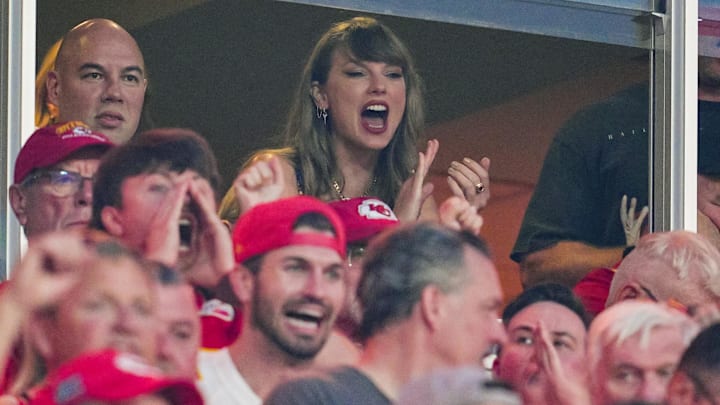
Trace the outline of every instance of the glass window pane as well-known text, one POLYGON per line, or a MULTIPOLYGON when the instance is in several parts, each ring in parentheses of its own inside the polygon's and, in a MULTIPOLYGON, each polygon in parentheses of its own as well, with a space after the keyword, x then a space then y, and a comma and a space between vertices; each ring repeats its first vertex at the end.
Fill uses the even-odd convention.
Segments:
MULTIPOLYGON (((509 258, 525 208, 537 183, 546 153, 557 131, 577 112, 649 77, 649 43, 650 23, 645 2, 596 1, 584 2, 492 1, 457 2, 457 7, 448 7, 446 3, 428 0, 417 3, 425 8, 421 18, 412 18, 413 7, 406 7, 397 12, 376 16, 399 35, 410 47, 425 83, 428 135, 440 139, 440 153, 433 167, 438 201, 450 194, 445 172, 454 159, 491 157, 492 200, 484 215, 486 223, 483 233, 491 241, 509 297, 519 290, 517 267, 509 258)), ((64 31, 84 18, 97 15, 110 15, 134 34, 144 53, 150 79, 144 126, 177 126, 194 128, 206 136, 215 150, 227 187, 245 158, 256 149, 276 145, 301 69, 316 40, 332 23, 358 15, 358 11, 284 2, 240 2, 228 0, 202 1, 181 9, 157 11, 163 18, 126 17, 114 1, 86 2, 86 8, 63 15, 61 1, 38 0, 38 27, 63 27, 52 31, 38 29, 38 53, 44 52, 64 31)), ((363 1, 365 13, 375 4, 384 4, 388 9, 401 2, 363 1)), ((605 134, 604 138, 630 136, 619 131, 605 134)))

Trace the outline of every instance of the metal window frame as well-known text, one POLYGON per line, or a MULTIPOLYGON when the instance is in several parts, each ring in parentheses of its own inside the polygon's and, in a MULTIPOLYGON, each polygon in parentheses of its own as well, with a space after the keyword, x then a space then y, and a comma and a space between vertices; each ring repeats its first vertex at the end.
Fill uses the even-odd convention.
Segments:
POLYGON ((19 258, 25 242, 19 225, 9 205, 6 189, 12 184, 12 176, 15 159, 23 142, 30 135, 34 128, 36 13, 36 0, 1 0, 0 25, 0 57, 2 61, 0 69, 0 149, 4 156, 0 170, 0 185, 3 191, 3 201, 0 205, 1 221, 0 232, 4 232, 4 240, 0 240, 1 255, 0 260, 5 262, 0 271, 0 278, 6 279, 12 266, 19 258))
POLYGON ((698 0, 668 0, 666 11, 653 13, 654 42, 652 50, 651 81, 651 119, 653 129, 651 139, 651 159, 650 194, 652 207, 651 228, 654 232, 681 229, 696 231, 697 225, 697 113, 698 0))

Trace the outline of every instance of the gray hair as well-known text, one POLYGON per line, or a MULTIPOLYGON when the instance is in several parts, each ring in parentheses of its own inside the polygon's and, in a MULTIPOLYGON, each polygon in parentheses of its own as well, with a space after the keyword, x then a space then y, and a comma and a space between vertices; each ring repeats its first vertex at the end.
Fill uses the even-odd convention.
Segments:
POLYGON ((685 345, 689 344, 698 331, 698 326, 693 320, 683 313, 664 304, 641 300, 626 300, 607 308, 593 320, 588 335, 588 356, 591 373, 596 370, 605 348, 610 346, 617 347, 634 336, 639 336, 641 347, 648 346, 652 332, 660 328, 670 328, 677 329, 682 336, 685 345))
POLYGON ((713 245, 700 235, 692 232, 677 230, 679 231, 661 232, 648 234, 641 238, 635 249, 625 258, 618 268, 610 288, 608 296, 608 305, 612 304, 620 289, 631 280, 638 279, 644 279, 651 283, 655 280, 659 280, 674 276, 678 279, 677 287, 681 289, 688 285, 688 281, 696 279, 702 288, 715 297, 720 297, 720 253, 713 245), (649 268, 646 263, 651 260, 656 260, 665 263, 675 271, 674 275, 653 273, 654 269, 649 268))
POLYGON ((366 339, 392 323, 410 316, 425 287, 435 285, 445 293, 458 290, 468 278, 468 272, 464 260, 464 246, 473 247, 489 258, 488 246, 479 238, 468 233, 459 233, 432 223, 414 223, 398 227, 374 240, 369 246, 364 260, 363 273, 358 289, 358 295, 363 308, 363 316, 359 331, 361 339, 366 339))

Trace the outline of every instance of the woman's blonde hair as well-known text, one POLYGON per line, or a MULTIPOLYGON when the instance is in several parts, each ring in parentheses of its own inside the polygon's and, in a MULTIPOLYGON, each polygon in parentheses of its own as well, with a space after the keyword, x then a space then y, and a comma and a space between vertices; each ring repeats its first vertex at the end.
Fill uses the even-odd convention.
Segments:
POLYGON ((58 51, 63 39, 57 41, 50 47, 45 56, 36 77, 35 90, 35 126, 39 128, 55 123, 58 116, 58 107, 48 100, 48 95, 46 83, 48 73, 55 69, 55 63, 58 51))

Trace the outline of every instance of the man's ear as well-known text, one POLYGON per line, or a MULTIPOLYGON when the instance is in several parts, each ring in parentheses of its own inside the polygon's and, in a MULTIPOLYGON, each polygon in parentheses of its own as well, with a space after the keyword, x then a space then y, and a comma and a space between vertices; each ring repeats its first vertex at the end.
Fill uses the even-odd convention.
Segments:
POLYGON ((242 303, 250 301, 252 297, 255 286, 255 282, 256 276, 252 274, 248 268, 241 264, 238 265, 236 270, 232 271, 228 276, 229 281, 233 291, 238 300, 242 303))
POLYGON ((630 282, 623 286, 617 293, 616 298, 614 302, 617 303, 624 300, 634 300, 647 297, 647 294, 645 294, 639 284, 634 282, 630 282))
POLYGON ((690 404, 695 403, 695 388, 692 382, 683 371, 676 371, 668 384, 667 393, 668 398, 672 398, 676 400, 677 403, 690 404))
POLYGON ((58 101, 60 94, 58 75, 56 71, 49 71, 46 80, 45 84, 47 92, 47 97, 50 102, 55 105, 59 105, 58 101))
POLYGON ((124 234, 124 228, 119 210, 115 207, 111 206, 106 206, 102 208, 100 217, 102 222, 103 226, 108 233, 114 236, 119 237, 124 234))
POLYGON ((323 109, 328 109, 329 107, 327 96, 322 87, 317 81, 313 81, 311 85, 310 94, 314 101, 317 107, 323 109))
POLYGON ((27 222, 28 218, 27 211, 27 197, 21 188, 17 185, 13 184, 9 189, 9 200, 13 211, 19 222, 23 227, 27 222))
POLYGON ((633 281, 626 284, 618 294, 618 300, 631 300, 644 299, 653 300, 653 298, 648 295, 642 287, 641 285, 633 281))
POLYGON ((624 300, 641 298, 646 296, 638 284, 634 282, 630 282, 621 288, 621 289, 618 293, 618 299, 614 302, 618 302, 624 300))
POLYGON ((441 325, 441 320, 444 315, 444 294, 434 285, 428 285, 422 290, 419 304, 422 317, 425 323, 431 331, 435 331, 439 329, 441 325))

